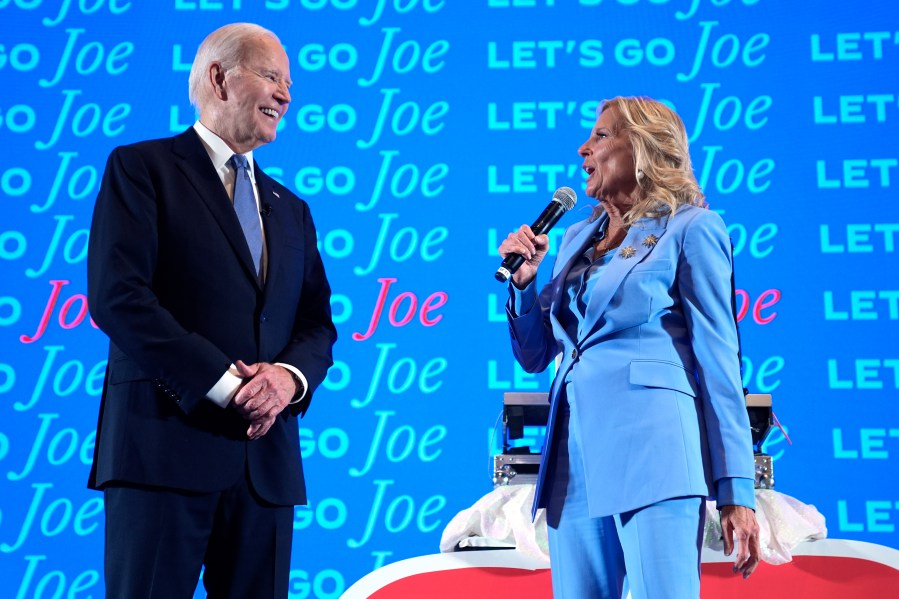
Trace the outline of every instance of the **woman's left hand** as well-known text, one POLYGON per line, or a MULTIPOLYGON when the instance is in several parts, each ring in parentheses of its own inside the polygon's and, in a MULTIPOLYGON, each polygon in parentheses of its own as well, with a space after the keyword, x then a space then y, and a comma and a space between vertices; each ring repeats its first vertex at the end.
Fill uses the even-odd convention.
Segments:
POLYGON ((725 555, 729 556, 734 552, 735 539, 737 543, 737 554, 735 558, 734 573, 741 572, 744 579, 749 577, 760 562, 760 551, 759 528, 754 511, 744 506, 728 505, 721 508, 720 513, 725 555))

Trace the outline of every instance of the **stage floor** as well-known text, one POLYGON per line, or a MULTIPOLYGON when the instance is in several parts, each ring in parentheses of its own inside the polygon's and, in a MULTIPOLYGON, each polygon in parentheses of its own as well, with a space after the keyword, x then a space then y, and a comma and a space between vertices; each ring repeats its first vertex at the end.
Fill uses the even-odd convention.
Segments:
MULTIPOLYGON (((761 563, 751 578, 745 581, 731 572, 731 560, 719 552, 707 549, 703 551, 702 599, 757 599, 761 597, 804 599, 886 598, 899 596, 899 550, 870 543, 833 539, 800 543, 793 551, 793 562, 781 565, 761 563)), ((349 588, 340 599, 407 599, 411 597, 427 597, 431 599, 547 599, 552 597, 549 569, 542 562, 512 550, 483 550, 427 555, 389 564, 365 576, 349 588)))

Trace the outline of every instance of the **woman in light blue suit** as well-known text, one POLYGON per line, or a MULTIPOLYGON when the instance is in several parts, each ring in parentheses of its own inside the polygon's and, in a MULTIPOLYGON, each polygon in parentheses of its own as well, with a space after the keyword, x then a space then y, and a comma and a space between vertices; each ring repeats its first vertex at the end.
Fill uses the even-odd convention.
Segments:
POLYGON ((721 514, 726 554, 737 548, 734 570, 747 578, 759 562, 758 527, 754 513, 754 466, 750 431, 740 377, 736 328, 731 308, 732 255, 722 218, 708 209, 692 171, 685 128, 680 118, 666 106, 648 98, 616 98, 604 103, 590 138, 580 147, 588 195, 600 201, 591 218, 566 230, 549 283, 538 296, 533 280, 548 249, 548 239, 524 225, 501 243, 500 255, 519 254, 527 259, 511 280, 507 309, 514 354, 525 371, 540 372, 561 352, 561 359, 551 391, 550 417, 534 507, 547 509, 554 597, 563 598, 625 597, 629 587, 634 599, 699 598, 699 571, 706 498, 715 498, 721 514))

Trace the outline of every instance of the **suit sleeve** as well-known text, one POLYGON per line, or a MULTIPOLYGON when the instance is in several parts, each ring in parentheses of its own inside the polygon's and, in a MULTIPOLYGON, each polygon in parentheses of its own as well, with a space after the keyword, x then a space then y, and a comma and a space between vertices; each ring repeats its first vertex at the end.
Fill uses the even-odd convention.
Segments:
MULTIPOLYGON (((691 343, 696 358, 700 397, 703 408, 705 429, 709 443, 712 474, 716 487, 742 485, 754 479, 754 463, 750 429, 741 382, 737 334, 731 306, 731 288, 732 258, 729 240, 721 217, 709 210, 702 210, 686 227, 678 272, 678 283, 691 343), (726 482, 722 479, 744 479, 726 482)), ((744 498, 741 504, 751 503, 744 498)))
POLYGON ((551 306, 551 285, 547 285, 538 296, 533 282, 524 289, 519 292, 510 281, 509 285, 510 295, 506 308, 513 353, 517 361, 525 371, 531 373, 542 372, 560 351, 559 345, 554 336, 548 313, 551 306))
POLYGON ((140 367, 148 377, 166 381, 179 395, 179 407, 188 412, 204 399, 206 393, 229 367, 232 360, 206 338, 185 329, 160 303, 152 288, 159 246, 156 191, 149 171, 139 151, 133 148, 121 147, 113 151, 109 158, 94 209, 88 248, 88 297, 93 319, 110 340, 140 367))
POLYGON ((332 347, 338 336, 333 322, 330 305, 331 290, 325 272, 321 256, 317 248, 315 227, 307 203, 300 201, 302 209, 299 225, 303 229, 305 254, 302 291, 297 307, 291 339, 274 361, 290 364, 302 372, 307 384, 307 393, 303 400, 291 406, 292 413, 303 416, 308 408, 314 391, 325 379, 329 367, 333 364, 332 347))

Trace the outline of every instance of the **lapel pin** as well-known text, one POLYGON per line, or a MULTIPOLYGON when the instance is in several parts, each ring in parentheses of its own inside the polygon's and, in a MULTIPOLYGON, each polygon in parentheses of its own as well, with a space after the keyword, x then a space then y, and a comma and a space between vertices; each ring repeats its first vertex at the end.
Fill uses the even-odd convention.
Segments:
POLYGON ((631 246, 626 246, 620 250, 619 255, 620 256, 625 259, 628 259, 634 256, 636 252, 635 248, 631 246))
POLYGON ((280 198, 280 196, 277 192, 273 191, 272 190, 272 194, 276 197, 280 198))
POLYGON ((654 247, 658 241, 658 237, 652 234, 648 234, 642 242, 643 246, 650 248, 654 247))

